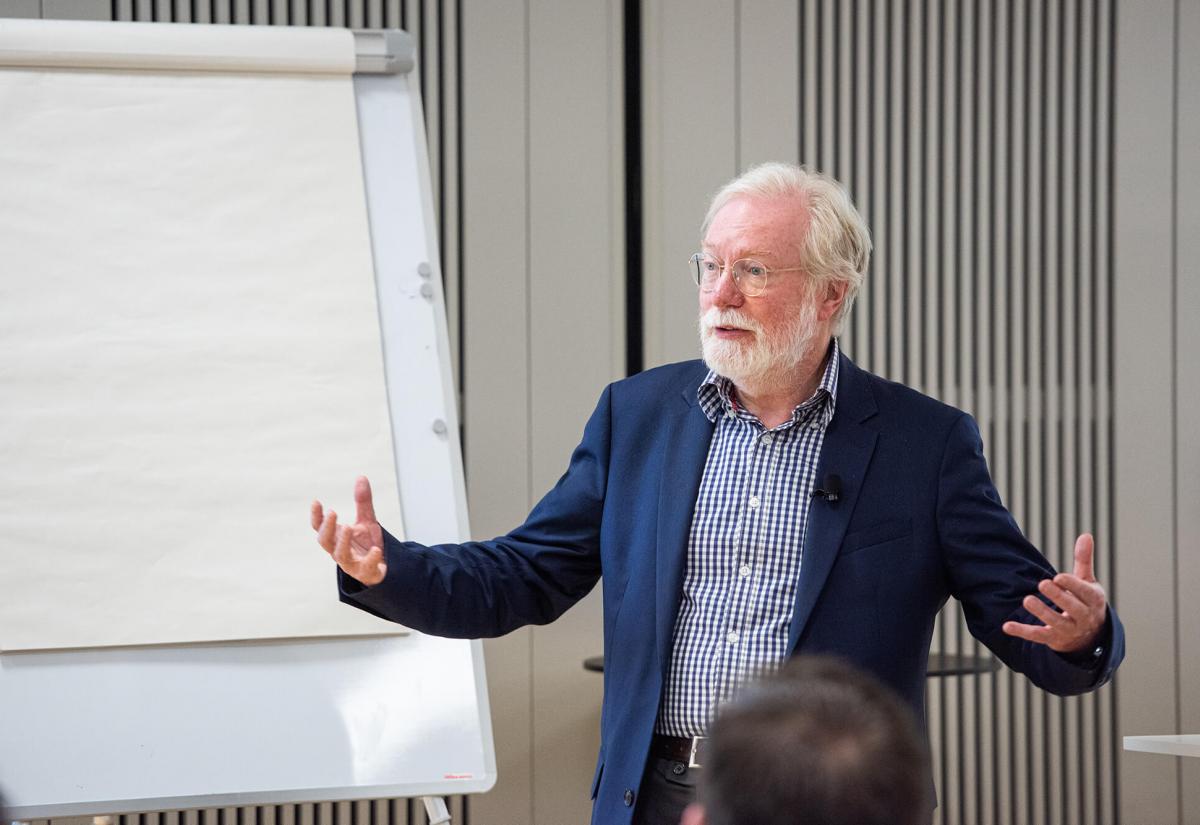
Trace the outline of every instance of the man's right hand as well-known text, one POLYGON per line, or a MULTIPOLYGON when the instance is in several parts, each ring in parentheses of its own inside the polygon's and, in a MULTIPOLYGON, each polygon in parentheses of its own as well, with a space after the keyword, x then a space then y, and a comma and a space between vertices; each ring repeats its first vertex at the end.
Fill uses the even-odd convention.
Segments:
POLYGON ((360 476, 356 482, 354 492, 357 513, 356 523, 348 526, 338 525, 335 511, 324 512, 320 501, 314 501, 311 508, 311 523, 317 534, 318 542, 346 574, 368 586, 379 584, 387 574, 382 550, 383 538, 382 529, 375 516, 369 482, 365 476, 360 476))

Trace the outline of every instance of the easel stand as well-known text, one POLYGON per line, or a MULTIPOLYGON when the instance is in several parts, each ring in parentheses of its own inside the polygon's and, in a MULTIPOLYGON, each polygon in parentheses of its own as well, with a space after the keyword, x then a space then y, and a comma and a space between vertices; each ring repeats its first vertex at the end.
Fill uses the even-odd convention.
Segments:
POLYGON ((443 797, 437 797, 427 796, 422 798, 430 825, 445 825, 451 821, 451 817, 443 797))

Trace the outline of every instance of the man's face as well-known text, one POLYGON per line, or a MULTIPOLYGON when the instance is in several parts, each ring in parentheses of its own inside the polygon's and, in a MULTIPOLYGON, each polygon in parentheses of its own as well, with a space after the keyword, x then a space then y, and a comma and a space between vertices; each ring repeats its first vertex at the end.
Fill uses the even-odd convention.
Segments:
POLYGON ((830 334, 830 319, 840 301, 830 302, 827 296, 815 296, 808 275, 802 271, 770 272, 765 293, 749 298, 740 293, 729 270, 734 261, 745 258, 755 259, 771 270, 793 268, 800 264, 799 242, 808 226, 807 210, 802 199, 768 199, 739 197, 730 201, 714 216, 701 247, 727 266, 712 291, 699 293, 700 333, 704 359, 712 370, 735 381, 757 382, 785 374, 796 367, 815 347, 824 347, 830 334))

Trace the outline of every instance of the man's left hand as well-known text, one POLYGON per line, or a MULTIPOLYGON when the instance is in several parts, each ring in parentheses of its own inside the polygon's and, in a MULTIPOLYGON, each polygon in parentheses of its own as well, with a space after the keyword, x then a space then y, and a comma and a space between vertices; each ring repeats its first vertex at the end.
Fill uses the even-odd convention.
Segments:
POLYGON ((1086 650, 1094 644, 1106 621, 1106 597, 1104 589, 1096 580, 1093 567, 1094 541, 1092 534, 1079 535, 1074 548, 1074 574, 1059 573, 1052 579, 1041 580, 1038 590, 1059 609, 1054 609, 1033 594, 1024 597, 1023 607, 1045 624, 1037 625, 1008 621, 1001 627, 1006 634, 1044 645, 1058 652, 1071 653, 1086 650))

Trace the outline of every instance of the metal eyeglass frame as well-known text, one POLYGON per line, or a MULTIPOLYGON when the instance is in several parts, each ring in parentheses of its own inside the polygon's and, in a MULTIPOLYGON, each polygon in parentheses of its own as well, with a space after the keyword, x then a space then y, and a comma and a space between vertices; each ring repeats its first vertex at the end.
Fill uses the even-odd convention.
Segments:
POLYGON ((771 268, 754 259, 744 258, 738 259, 730 264, 726 264, 710 253, 696 252, 688 259, 691 266, 693 280, 699 289, 706 292, 715 291, 711 287, 706 289, 702 282, 701 263, 708 258, 720 268, 713 287, 722 272, 729 271, 736 287, 740 293, 747 297, 756 297, 761 295, 765 292, 769 276, 774 272, 801 271, 804 267, 783 267, 771 268), (743 279, 744 272, 739 272, 739 265, 752 265, 762 270, 761 285, 752 290, 748 290, 744 284, 743 279))

